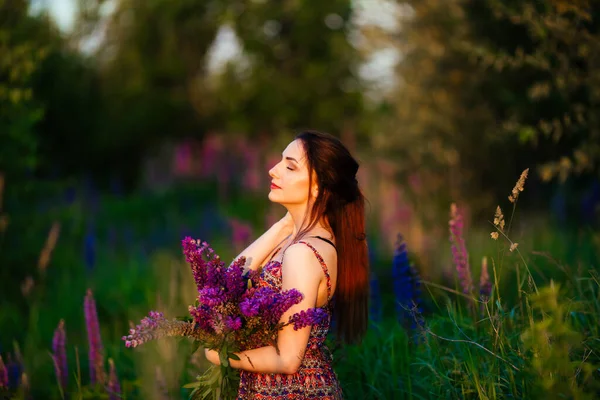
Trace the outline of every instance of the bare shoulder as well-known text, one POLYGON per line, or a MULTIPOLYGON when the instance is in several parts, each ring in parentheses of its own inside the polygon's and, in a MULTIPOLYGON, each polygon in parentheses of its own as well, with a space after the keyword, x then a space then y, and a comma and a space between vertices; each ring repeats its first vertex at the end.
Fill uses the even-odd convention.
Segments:
POLYGON ((304 244, 300 243, 294 243, 285 250, 282 261, 283 273, 289 277, 294 276, 302 276, 309 279, 318 279, 321 273, 320 263, 312 250, 304 244))
MULTIPOLYGON (((303 242, 307 243, 314 248, 326 264, 327 268, 330 272, 335 274, 335 272, 337 269, 337 252, 336 248, 329 243, 321 239, 313 237, 302 238, 303 242)), ((292 246, 298 246, 302 248, 309 254, 319 267, 320 270, 322 270, 317 256, 311 248, 305 244, 301 243, 297 243, 292 246)))

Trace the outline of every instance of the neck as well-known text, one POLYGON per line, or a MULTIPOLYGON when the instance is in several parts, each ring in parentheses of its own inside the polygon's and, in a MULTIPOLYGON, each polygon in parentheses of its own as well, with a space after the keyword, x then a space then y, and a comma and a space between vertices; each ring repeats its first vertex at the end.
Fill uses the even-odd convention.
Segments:
MULTIPOLYGON (((290 206, 286 206, 294 223, 294 227, 292 231, 292 238, 295 238, 299 232, 306 228, 311 221, 307 218, 305 222, 305 216, 308 213, 309 207, 312 207, 312 204, 304 204, 306 205, 290 206)), ((325 221, 321 220, 316 223, 314 228, 318 228, 323 229, 329 232, 332 229, 328 229, 328 225, 325 221)))

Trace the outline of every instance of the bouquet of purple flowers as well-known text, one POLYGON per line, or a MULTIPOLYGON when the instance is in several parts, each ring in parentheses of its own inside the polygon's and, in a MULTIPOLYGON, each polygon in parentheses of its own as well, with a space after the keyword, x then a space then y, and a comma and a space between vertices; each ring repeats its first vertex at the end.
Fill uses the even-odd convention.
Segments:
POLYGON ((184 386, 194 389, 190 395, 191 399, 227 399, 236 397, 239 383, 239 373, 230 366, 229 359, 240 360, 234 352, 270 345, 277 347, 277 334, 280 329, 291 324, 297 329, 319 323, 327 316, 322 309, 314 308, 292 315, 286 323, 281 321, 283 314, 302 300, 302 294, 296 290, 279 291, 267 285, 261 285, 260 271, 244 270, 246 260, 242 256, 227 266, 207 243, 187 237, 182 242, 186 262, 190 265, 198 292, 198 296, 194 305, 189 307, 189 317, 166 319, 161 312, 152 311, 124 338, 127 347, 135 347, 143 343, 163 337, 187 337, 195 340, 196 348, 201 347, 217 350, 220 356, 220 368, 212 367, 205 375, 198 377, 198 381, 184 386))

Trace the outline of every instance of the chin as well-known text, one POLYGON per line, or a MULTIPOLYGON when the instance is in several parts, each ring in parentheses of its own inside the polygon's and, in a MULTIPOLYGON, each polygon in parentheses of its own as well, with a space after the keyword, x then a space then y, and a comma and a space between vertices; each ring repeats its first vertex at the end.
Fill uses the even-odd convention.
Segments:
POLYGON ((268 195, 268 198, 271 202, 276 203, 280 203, 280 202, 277 198, 277 196, 273 194, 273 191, 270 191, 268 195))

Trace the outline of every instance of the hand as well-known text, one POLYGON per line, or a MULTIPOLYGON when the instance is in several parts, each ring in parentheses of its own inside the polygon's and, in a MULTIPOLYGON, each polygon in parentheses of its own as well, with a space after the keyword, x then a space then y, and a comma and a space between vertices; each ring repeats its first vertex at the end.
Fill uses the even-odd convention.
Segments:
POLYGON ((205 349, 205 355, 208 361, 216 365, 220 365, 220 360, 219 355, 217 351, 206 348, 205 349))
POLYGON ((283 218, 278 221, 278 223, 286 233, 291 233, 293 230, 294 226, 294 222, 291 215, 288 211, 283 218))

